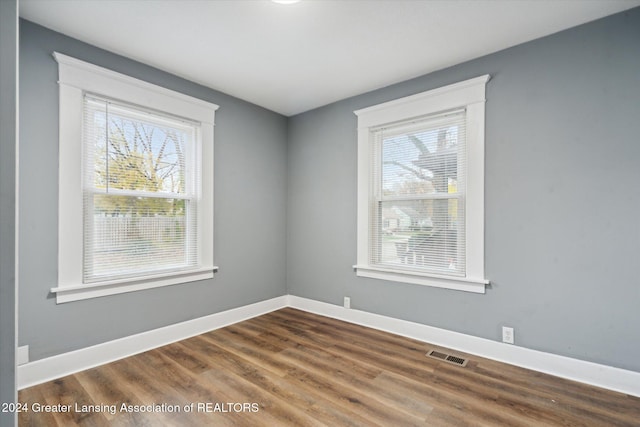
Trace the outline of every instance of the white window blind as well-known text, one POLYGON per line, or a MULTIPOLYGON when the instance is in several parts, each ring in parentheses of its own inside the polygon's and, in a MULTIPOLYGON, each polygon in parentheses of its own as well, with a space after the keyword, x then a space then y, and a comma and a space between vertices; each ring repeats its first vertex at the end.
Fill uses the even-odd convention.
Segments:
POLYGON ((371 186, 369 232, 369 265, 398 270, 407 270, 447 276, 465 276, 465 221, 466 161, 467 157, 466 140, 466 110, 461 109, 399 122, 370 129, 371 153, 371 186))
POLYGON ((198 203, 201 185, 199 164, 200 138, 198 124, 176 117, 86 94, 84 98, 83 139, 84 160, 83 185, 84 204, 83 283, 92 283, 123 278, 140 277, 196 268, 200 263, 198 256, 198 203))

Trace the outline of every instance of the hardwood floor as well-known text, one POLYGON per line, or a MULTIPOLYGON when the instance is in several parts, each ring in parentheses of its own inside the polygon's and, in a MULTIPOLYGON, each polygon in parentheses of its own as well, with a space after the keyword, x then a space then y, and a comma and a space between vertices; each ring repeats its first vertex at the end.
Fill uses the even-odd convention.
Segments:
POLYGON ((348 426, 411 426, 640 426, 640 398, 597 388, 446 349, 439 350, 470 358, 465 368, 424 356, 428 350, 436 347, 418 341, 293 309, 287 308, 105 365, 20 391, 18 399, 30 409, 19 414, 19 426, 348 426), (70 412, 50 412, 67 408, 70 412))

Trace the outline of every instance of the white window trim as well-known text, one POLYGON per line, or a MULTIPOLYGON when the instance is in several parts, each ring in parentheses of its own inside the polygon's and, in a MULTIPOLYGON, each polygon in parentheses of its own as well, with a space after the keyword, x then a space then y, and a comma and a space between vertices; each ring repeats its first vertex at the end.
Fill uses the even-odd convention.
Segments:
POLYGON ((357 251, 357 263, 353 266, 358 276, 480 293, 484 293, 489 281, 485 279, 484 268, 484 153, 485 87, 491 76, 484 75, 479 77, 355 111, 358 118, 357 251), (380 268, 369 263, 369 240, 370 220, 369 216, 371 168, 370 159, 371 154, 370 129, 379 126, 462 107, 466 108, 467 144, 467 185, 465 225, 466 241, 466 274, 463 278, 412 271, 397 270, 390 268, 380 268))
POLYGON ((56 302, 61 303, 212 278, 218 267, 214 266, 213 247, 213 130, 217 105, 158 86, 55 52, 53 56, 58 63, 59 75, 59 157, 58 286, 51 289, 56 295, 56 302), (200 264, 197 269, 129 279, 116 280, 94 284, 83 284, 82 274, 83 243, 82 137, 83 96, 86 91, 144 107, 165 112, 201 123, 202 147, 202 200, 198 202, 199 233, 201 237, 199 245, 200 264))

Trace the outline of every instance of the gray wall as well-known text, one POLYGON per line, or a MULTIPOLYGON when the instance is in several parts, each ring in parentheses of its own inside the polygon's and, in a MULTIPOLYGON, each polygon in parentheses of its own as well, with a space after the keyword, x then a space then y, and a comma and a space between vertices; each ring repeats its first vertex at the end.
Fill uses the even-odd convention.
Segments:
POLYGON ((332 104, 289 119, 288 170, 287 288, 290 294, 341 305, 344 296, 350 296, 353 308, 499 341, 501 325, 514 326, 516 345, 640 372, 640 285, 636 274, 640 250, 640 193, 637 188, 640 175, 640 8, 635 9, 396 85, 332 104), (486 154, 485 269, 492 286, 482 295, 356 277, 352 267, 356 260, 356 118, 354 110, 488 73, 493 77, 487 88, 486 121, 486 154))
POLYGON ((287 119, 283 116, 61 35, 22 19, 20 25, 20 197, 19 254, 20 264, 19 345, 30 344, 31 360, 34 360, 279 296, 285 295, 286 173, 286 141, 287 119), (56 305, 54 296, 48 292, 57 282, 58 158, 58 102, 57 65, 52 56, 53 50, 220 105, 216 117, 215 140, 215 261, 221 271, 211 280, 56 305))
MULTIPOLYGON (((16 356, 15 352, 16 336, 16 282, 15 255, 16 197, 17 121, 17 90, 18 40, 17 25, 18 7, 17 0, 2 0, 0 4, 0 243, 0 316, 0 402, 13 402, 17 401, 16 388, 16 356)), ((0 412, 0 426, 14 426, 17 421, 16 415, 8 412, 0 412)))

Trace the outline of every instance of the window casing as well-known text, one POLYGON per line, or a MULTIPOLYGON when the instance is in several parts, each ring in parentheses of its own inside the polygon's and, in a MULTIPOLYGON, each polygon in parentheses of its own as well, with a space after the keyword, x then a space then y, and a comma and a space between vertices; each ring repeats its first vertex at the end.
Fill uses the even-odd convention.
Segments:
POLYGON ((356 111, 358 118, 358 231, 356 272, 358 276, 483 293, 488 282, 484 276, 484 118, 485 86, 490 76, 486 75, 474 79, 356 111))
POLYGON ((213 262, 213 130, 216 105, 144 82, 58 53, 54 53, 59 69, 60 110, 59 209, 59 256, 58 287, 52 289, 59 303, 211 278, 216 268, 213 262))

